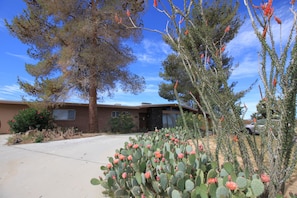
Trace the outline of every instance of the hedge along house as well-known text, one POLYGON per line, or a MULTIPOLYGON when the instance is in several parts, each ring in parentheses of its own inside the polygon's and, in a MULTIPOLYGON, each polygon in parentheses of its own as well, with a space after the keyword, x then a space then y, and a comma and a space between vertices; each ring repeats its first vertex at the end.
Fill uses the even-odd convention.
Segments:
MULTIPOLYGON (((177 104, 157 104, 143 103, 138 106, 126 106, 118 104, 113 105, 97 104, 99 132, 109 132, 111 127, 109 122, 112 117, 116 117, 120 115, 120 113, 129 113, 133 119, 134 127, 131 131, 150 131, 156 129, 174 127, 176 126, 176 121, 180 113, 179 108, 177 104)), ((57 126, 64 127, 77 127, 78 131, 88 132, 88 104, 70 103, 66 103, 62 106, 53 110, 54 122, 57 126)), ((28 107, 27 103, 12 101, 0 101, 0 133, 10 133, 9 128, 8 121, 13 119, 13 118, 19 111, 28 107)), ((195 113, 197 113, 197 110, 189 107, 183 106, 183 110, 195 113)))

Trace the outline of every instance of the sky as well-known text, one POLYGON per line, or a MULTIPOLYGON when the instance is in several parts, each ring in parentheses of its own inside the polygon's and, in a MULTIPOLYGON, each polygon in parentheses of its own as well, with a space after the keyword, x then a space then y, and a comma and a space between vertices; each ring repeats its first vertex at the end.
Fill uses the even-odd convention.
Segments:
MULTIPOLYGON (((16 38, 10 35, 4 23, 4 19, 11 21, 14 16, 21 14, 26 7, 25 3, 21 0, 0 0, 0 96, 0 100, 22 101, 22 97, 27 95, 19 88, 18 79, 29 82, 34 82, 34 78, 27 73, 25 69, 25 64, 35 62, 27 54, 28 46, 24 45, 16 38)), ((125 93, 119 89, 115 92, 112 98, 104 97, 104 101, 99 101, 99 103, 106 104, 139 105, 143 102, 155 104, 161 104, 172 103, 160 97, 158 93, 159 84, 164 80, 158 76, 162 69, 162 63, 171 52, 170 47, 163 42, 160 34, 153 32, 143 31, 143 40, 139 43, 129 43, 137 60, 132 63, 129 68, 132 72, 144 77, 146 82, 146 87, 143 93, 136 95, 125 93)), ((234 91, 239 91, 247 89, 252 83, 258 80, 251 91, 246 94, 244 98, 241 99, 241 103, 246 105, 248 109, 244 118, 249 119, 251 114, 256 112, 256 106, 261 98, 260 92, 258 86, 262 87, 262 91, 264 91, 259 75, 259 61, 257 53, 260 49, 259 41, 257 39, 252 28, 247 12, 242 0, 240 0, 240 15, 247 18, 236 36, 231 42, 227 44, 226 52, 234 58, 233 63, 238 65, 234 70, 230 78, 230 82, 238 82, 234 91)), ((276 39, 276 43, 284 43, 292 20, 292 15, 289 11, 289 0, 274 0, 275 14, 282 19, 282 39, 276 39)), ((148 28, 157 29, 163 31, 166 25, 166 17, 161 13, 152 7, 153 0, 148 0, 149 7, 143 17, 144 26, 148 28)), ((88 103, 77 96, 73 95, 66 101, 71 102, 88 103)), ((278 34, 279 26, 275 22, 273 28, 278 34)), ((261 0, 256 0, 255 4, 260 4, 261 0)))

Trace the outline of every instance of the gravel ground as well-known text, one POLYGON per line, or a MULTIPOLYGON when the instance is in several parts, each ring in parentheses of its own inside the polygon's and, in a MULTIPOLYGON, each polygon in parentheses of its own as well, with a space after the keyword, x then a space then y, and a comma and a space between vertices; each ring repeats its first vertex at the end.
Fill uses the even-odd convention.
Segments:
POLYGON ((87 138, 68 140, 57 141, 44 143, 27 144, 7 146, 5 144, 9 135, 0 135, 0 198, 61 198, 93 198, 104 197, 101 193, 102 188, 99 186, 94 186, 90 184, 90 179, 102 175, 100 168, 101 165, 105 165, 108 161, 107 156, 113 156, 115 150, 123 146, 125 141, 128 141, 130 135, 105 135, 87 138))

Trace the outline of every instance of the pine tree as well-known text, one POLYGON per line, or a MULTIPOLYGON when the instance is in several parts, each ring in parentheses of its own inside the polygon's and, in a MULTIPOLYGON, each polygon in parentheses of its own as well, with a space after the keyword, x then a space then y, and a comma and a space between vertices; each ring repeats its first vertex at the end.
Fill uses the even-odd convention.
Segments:
MULTIPOLYGON (((198 28, 197 30, 193 29, 183 30, 185 35, 190 30, 195 40, 195 49, 191 49, 193 45, 192 46, 186 36, 183 41, 184 46, 194 53, 198 53, 200 55, 192 54, 192 58, 195 59, 199 58, 201 60, 195 60, 198 62, 203 60, 208 62, 209 71, 213 71, 216 66, 209 52, 202 43, 201 38, 198 34, 205 34, 201 37, 209 37, 214 43, 212 44, 219 46, 224 46, 233 39, 242 24, 240 17, 237 12, 239 4, 229 0, 218 0, 211 2, 206 2, 203 4, 204 10, 204 16, 200 15, 198 3, 191 11, 191 17, 193 22, 198 28), (202 16, 206 18, 208 24, 203 24, 202 16), (225 34, 227 30, 229 34, 225 34)), ((164 71, 160 72, 160 76, 166 81, 159 85, 159 95, 164 98, 170 101, 175 101, 176 99, 173 90, 174 84, 178 79, 179 85, 176 90, 179 94, 179 97, 182 102, 191 106, 196 103, 192 101, 193 97, 188 94, 191 92, 199 102, 199 95, 193 85, 184 68, 183 63, 174 46, 172 46, 174 53, 169 55, 166 60, 162 63, 164 71)), ((222 53, 222 60, 225 71, 229 74, 231 74, 232 66, 232 58, 226 53, 222 53)), ((197 83, 199 83, 199 79, 197 79, 197 83)), ((231 86, 235 87, 235 83, 231 86)))
POLYGON ((84 98, 89 100, 89 128, 90 132, 98 132, 98 126, 97 103, 98 98, 97 93, 107 93, 110 97, 120 82, 122 90, 131 92, 135 94, 143 90, 144 78, 131 73, 126 66, 135 59, 130 48, 123 44, 122 40, 132 38, 139 40, 141 34, 140 30, 128 30, 123 24, 129 22, 128 14, 135 22, 140 23, 140 14, 144 9, 144 1, 139 1, 127 0, 123 1, 111 0, 107 1, 101 0, 54 0, 50 1, 44 0, 23 0, 27 3, 27 8, 21 15, 14 18, 10 25, 7 21, 6 24, 12 34, 18 38, 24 43, 30 46, 28 52, 29 56, 37 60, 37 64, 27 64, 26 69, 28 73, 35 77, 35 83, 33 84, 19 80, 20 86, 30 95, 35 97, 39 100, 46 102, 63 102, 69 93, 78 92, 84 98))

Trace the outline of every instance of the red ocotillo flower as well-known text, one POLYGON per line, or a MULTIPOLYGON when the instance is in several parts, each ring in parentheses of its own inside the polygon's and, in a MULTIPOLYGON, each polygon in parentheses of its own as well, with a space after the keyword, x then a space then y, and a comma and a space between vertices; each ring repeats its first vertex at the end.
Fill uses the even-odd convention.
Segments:
POLYGON ((273 83, 273 87, 276 87, 277 83, 276 77, 275 79, 274 77, 273 81, 272 85, 273 83))
POLYGON ((122 22, 122 18, 120 17, 116 14, 115 15, 115 22, 119 24, 123 23, 122 22))
POLYGON ((232 140, 234 141, 232 142, 238 142, 239 140, 237 135, 233 136, 232 140))
POLYGON ((221 48, 221 52, 222 54, 225 50, 226 46, 224 44, 221 48))
POLYGON ((272 0, 269 0, 268 3, 262 4, 261 5, 261 9, 263 10, 264 16, 268 17, 270 20, 270 18, 273 14, 274 10, 272 6, 272 0))
POLYGON ((129 9, 127 9, 126 13, 129 18, 131 15, 131 14, 129 9))
POLYGON ((267 24, 263 30, 262 35, 262 36, 265 40, 266 36, 266 35, 268 28, 267 24))
POLYGON ((278 17, 274 16, 275 21, 279 24, 282 24, 282 22, 278 17))
POLYGON ((176 80, 174 87, 175 91, 177 88, 178 84, 178 80, 176 80))
POLYGON ((291 0, 290 4, 294 5, 295 4, 295 0, 291 0))
POLYGON ((230 25, 228 25, 225 29, 225 33, 228 33, 230 30, 230 25))
POLYGON ((154 0, 154 2, 153 6, 156 7, 158 6, 158 4, 157 0, 154 0))
POLYGON ((115 22, 117 22, 118 24, 119 20, 119 17, 116 13, 114 18, 115 22))

